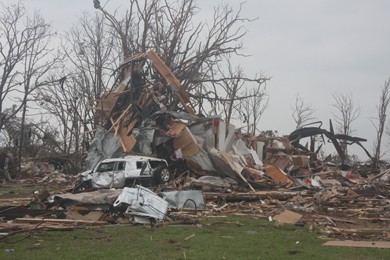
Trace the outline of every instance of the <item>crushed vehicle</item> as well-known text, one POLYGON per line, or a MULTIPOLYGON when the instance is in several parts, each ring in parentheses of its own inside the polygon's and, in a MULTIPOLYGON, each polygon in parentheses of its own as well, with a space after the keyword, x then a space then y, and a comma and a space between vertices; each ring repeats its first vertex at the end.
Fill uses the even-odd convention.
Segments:
POLYGON ((77 181, 73 190, 75 192, 96 190, 97 189, 130 187, 136 185, 136 184, 149 187, 156 186, 170 181, 172 177, 166 160, 151 157, 141 156, 124 156, 126 157, 118 158, 106 159, 97 164, 97 166, 92 170, 81 173, 77 181))

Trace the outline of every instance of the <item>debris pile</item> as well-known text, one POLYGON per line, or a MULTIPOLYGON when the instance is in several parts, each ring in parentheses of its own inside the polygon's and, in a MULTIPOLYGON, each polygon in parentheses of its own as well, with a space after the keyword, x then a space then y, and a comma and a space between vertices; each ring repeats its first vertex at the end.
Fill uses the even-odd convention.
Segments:
MULTIPOLYGON (((128 59, 122 64, 116 81, 111 91, 92 108, 101 125, 95 130, 95 139, 90 143, 86 163, 86 172, 80 173, 77 179, 44 163, 27 162, 23 166, 22 173, 36 178, 30 183, 49 186, 53 191, 33 194, 28 204, 14 207, 7 205, 0 207, 0 218, 14 223, 0 223, 3 231, 21 229, 23 224, 38 225, 44 229, 70 229, 80 225, 133 224, 140 223, 161 226, 172 224, 199 224, 202 220, 214 217, 224 218, 230 215, 275 221, 275 225, 289 224, 320 227, 322 233, 328 236, 345 237, 356 239, 374 235, 388 241, 387 232, 359 232, 358 229, 382 229, 390 220, 390 206, 388 174, 390 170, 372 168, 373 159, 361 144, 366 139, 334 134, 332 124, 330 131, 315 127, 305 127, 295 130, 288 137, 253 136, 222 120, 220 116, 197 116, 186 92, 174 75, 154 52, 150 51, 128 59), (372 161, 365 164, 352 163, 344 164, 347 158, 341 147, 346 141, 360 145, 372 161), (321 146, 315 149, 315 136, 329 139, 335 147, 342 165, 330 162, 331 157, 318 157, 321 146), (150 78, 148 72, 151 68, 160 72, 161 78, 150 78), (299 143, 301 138, 311 137, 310 148, 299 143)), ((28 183, 22 179, 19 183, 28 183)))

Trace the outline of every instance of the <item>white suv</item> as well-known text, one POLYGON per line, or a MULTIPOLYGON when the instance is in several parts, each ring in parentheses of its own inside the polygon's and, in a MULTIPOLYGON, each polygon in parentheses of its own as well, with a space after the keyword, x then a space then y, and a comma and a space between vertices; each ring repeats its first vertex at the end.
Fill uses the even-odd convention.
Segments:
POLYGON ((136 184, 140 184, 147 187, 154 186, 165 183, 170 181, 172 177, 166 161, 167 160, 150 157, 134 156, 125 156, 127 157, 120 158, 106 159, 102 161, 92 170, 84 172, 80 175, 75 185, 74 192, 86 190, 91 190, 105 188, 122 188, 126 186, 132 186, 136 184))

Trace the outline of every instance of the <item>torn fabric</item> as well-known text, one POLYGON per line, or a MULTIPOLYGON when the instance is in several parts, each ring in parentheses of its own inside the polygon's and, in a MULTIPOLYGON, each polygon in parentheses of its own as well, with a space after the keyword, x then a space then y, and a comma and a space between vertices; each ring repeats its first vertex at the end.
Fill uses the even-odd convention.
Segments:
POLYGON ((108 203, 113 203, 121 193, 123 191, 121 190, 117 190, 101 189, 103 190, 99 190, 91 192, 87 192, 75 194, 70 193, 64 194, 60 194, 54 195, 54 198, 57 197, 61 199, 66 199, 76 201, 80 203, 81 204, 98 204, 102 201, 104 201, 108 203))

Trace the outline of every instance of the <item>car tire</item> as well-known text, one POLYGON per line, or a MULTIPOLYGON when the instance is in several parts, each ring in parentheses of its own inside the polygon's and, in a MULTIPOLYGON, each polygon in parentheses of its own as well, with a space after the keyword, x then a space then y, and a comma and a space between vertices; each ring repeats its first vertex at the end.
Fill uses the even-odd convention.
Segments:
POLYGON ((157 167, 155 171, 154 172, 153 177, 155 184, 164 184, 170 181, 171 181, 172 176, 168 167, 163 165, 158 167, 157 167))

